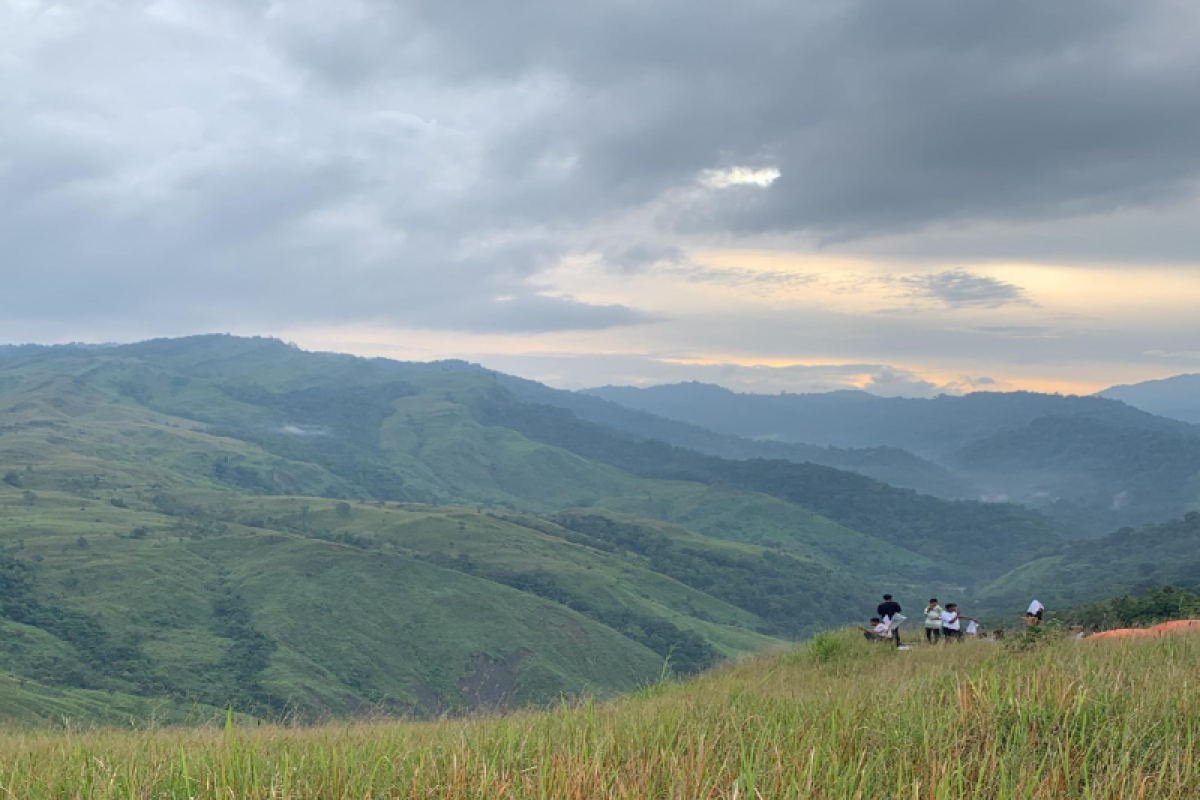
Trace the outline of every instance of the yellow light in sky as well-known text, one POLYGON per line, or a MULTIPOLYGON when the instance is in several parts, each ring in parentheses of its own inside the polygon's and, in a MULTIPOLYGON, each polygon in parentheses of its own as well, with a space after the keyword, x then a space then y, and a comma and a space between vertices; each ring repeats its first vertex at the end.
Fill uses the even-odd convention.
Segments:
MULTIPOLYGON (((654 315, 660 322, 607 329, 537 333, 479 333, 407 329, 384 325, 290 331, 286 336, 305 346, 416 360, 456 357, 487 363, 490 357, 632 356, 651 364, 646 376, 630 375, 630 381, 652 382, 654 361, 673 366, 835 367, 850 364, 888 365, 941 385, 969 386, 975 375, 995 378, 997 388, 1087 394, 1117 383, 1150 379, 1186 371, 1177 364, 1106 354, 1103 348, 1060 350, 1059 360, 1030 358, 1028 347, 1010 350, 1013 359, 969 360, 954 349, 926 349, 931 336, 993 328, 1013 328, 1010 340, 1041 339, 1067 344, 1101 333, 1111 341, 1148 330, 1184 332, 1194 325, 1200 301, 1200 270, 1149 268, 1137 270, 1016 262, 930 264, 781 250, 707 250, 690 253, 690 264, 666 264, 636 275, 614 274, 586 261, 572 261, 538 277, 543 291, 591 303, 629 305, 654 315), (887 319, 886 330, 920 332, 923 344, 900 356, 894 341, 879 340, 877 353, 871 339, 798 339, 794 352, 782 357, 776 342, 763 342, 759 352, 753 338, 725 346, 699 345, 690 331, 706 330, 706 321, 752 319, 758 314, 786 314, 834 313, 848 331, 887 319), (1024 295, 999 306, 956 304, 932 291, 922 291, 923 279, 948 271, 960 271, 1019 287, 1024 295)), ((844 384, 864 386, 871 376, 841 373, 844 384)))

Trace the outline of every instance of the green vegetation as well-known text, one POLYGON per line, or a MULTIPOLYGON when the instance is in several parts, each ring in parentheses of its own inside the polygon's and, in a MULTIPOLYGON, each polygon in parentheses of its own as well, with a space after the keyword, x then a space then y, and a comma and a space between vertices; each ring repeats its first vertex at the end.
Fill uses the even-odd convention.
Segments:
MULTIPOLYGON (((602 694, 635 688, 658 675, 668 655, 680 671, 691 671, 738 652, 777 645, 777 640, 756 632, 769 624, 752 613, 655 572, 637 560, 581 546, 572 533, 534 516, 509 521, 474 509, 420 506, 378 508, 315 498, 242 498, 195 490, 180 497, 155 494, 153 510, 120 510, 106 502, 45 492, 35 507, 0 495, 0 537, 10 548, 0 571, 6 646, 0 670, 64 688, 91 688, 241 710, 267 717, 380 712, 426 713, 482 706, 509 706, 585 692, 602 694), (565 604, 502 585, 504 571, 533 573, 560 586, 579 602, 565 604), (78 544, 80 530, 88 531, 86 548, 78 544)), ((704 537, 678 531, 701 549, 704 537)))
POLYGON ((927 399, 876 396, 862 391, 840 391, 812 394, 760 394, 736 393, 711 384, 687 383, 639 389, 628 387, 605 387, 588 393, 631 407, 718 431, 753 438, 771 438, 785 441, 860 448, 887 446, 938 459, 985 437, 1028 425, 1038 418, 1064 415, 1123 421, 1159 430, 1187 430, 1189 426, 1151 415, 1110 399, 1025 392, 974 392, 961 396, 943 395, 927 399))
POLYGON ((680 684, 655 685, 619 702, 565 704, 555 709, 499 717, 417 723, 358 723, 299 729, 228 724, 225 728, 73 731, 70 736, 32 731, 0 735, 0 789, 20 798, 216 797, 263 798, 528 798, 767 797, 776 798, 919 797, 932 800, 1036 798, 1180 798, 1200 795, 1200 697, 1192 688, 1200 636, 1132 642, 1049 640, 1029 653, 978 643, 900 653, 864 642, 855 635, 835 632, 784 655, 755 658, 680 684))
MULTIPOLYGON (((626 404, 628 413, 649 412, 729 434, 795 443, 864 448, 902 448, 937 463, 974 492, 947 495, 1002 498, 1037 508, 1073 529, 1075 536, 1094 536, 1123 526, 1165 521, 1197 508, 1200 501, 1200 429, 1180 421, 1158 417, 1111 399, 1016 392, 976 392, 962 397, 944 396, 928 399, 882 398, 859 392, 766 395, 740 394, 700 383, 645 388, 609 387, 593 390, 595 397, 626 404)), ((830 465, 862 472, 898 486, 910 486, 932 494, 946 495, 952 484, 936 483, 929 469, 878 452, 864 460, 870 449, 840 452, 860 454, 858 467, 851 462, 830 465), (896 480, 895 471, 913 470, 914 481, 896 480)), ((672 443, 705 450, 680 440, 672 443)))
POLYGON ((899 448, 874 446, 860 449, 851 449, 769 440, 753 439, 719 433, 711 429, 631 408, 589 394, 553 389, 536 382, 498 373, 495 378, 520 402, 560 407, 570 411, 580 419, 614 428, 641 440, 657 440, 679 447, 710 455, 733 459, 767 458, 813 463, 859 473, 888 484, 946 498, 967 498, 979 495, 978 489, 946 468, 899 448))
POLYGON ((1127 595, 1087 604, 1068 609, 1058 616, 1068 623, 1083 626, 1088 630, 1133 627, 1146 627, 1168 621, 1182 619, 1200 619, 1200 594, 1171 586, 1154 588, 1140 596, 1127 595))
POLYGON ((1200 436, 1196 430, 1177 424, 1147 426, 1144 420, 1121 417, 1113 419, 1078 415, 1054 415, 971 443, 954 454, 953 462, 981 485, 1043 509, 1089 535, 1122 527, 1166 520, 1200 507, 1200 436))
POLYGON ((580 420, 561 408, 514 403, 503 394, 494 393, 476 402, 476 416, 489 424, 515 430, 528 437, 647 478, 667 479, 705 484, 724 484, 769 496, 809 509, 835 522, 936 561, 934 568, 950 566, 940 577, 951 580, 995 575, 1027 559, 1029 549, 1042 547, 1060 538, 1059 529, 1037 514, 1015 505, 943 500, 875 482, 860 475, 813 464, 761 459, 738 461, 707 456, 655 441, 635 440, 604 427, 580 420))
POLYGON ((1105 599, 1119 593, 1140 593, 1161 585, 1172 585, 1191 590, 1200 590, 1200 513, 1191 512, 1182 519, 1138 529, 1125 528, 1096 540, 1063 544, 1051 549, 1049 553, 1015 569, 982 589, 975 601, 990 608, 1021 605, 1036 596, 1052 608, 1105 599))
MULTIPOLYGON (((564 408, 524 403, 504 386, 512 381, 463 363, 412 364, 305 352, 275 340, 212 336, 108 348, 17 348, 0 360, 0 625, 9 644, 0 655, 0 673, 47 693, 111 692, 115 708, 233 709, 259 718, 311 720, 333 715, 457 713, 633 690, 668 672, 692 674, 744 653, 767 650, 866 615, 881 592, 962 597, 1036 556, 1062 557, 1060 531, 1045 518, 1014 505, 946 501, 824 466, 781 459, 724 460, 580 419, 564 408)), ((0 715, 51 719, 62 706, 12 700, 0 699, 0 715)), ((95 713, 81 699, 78 717, 112 719, 95 713)), ((1048 569, 1049 558, 1026 569, 1048 569)))

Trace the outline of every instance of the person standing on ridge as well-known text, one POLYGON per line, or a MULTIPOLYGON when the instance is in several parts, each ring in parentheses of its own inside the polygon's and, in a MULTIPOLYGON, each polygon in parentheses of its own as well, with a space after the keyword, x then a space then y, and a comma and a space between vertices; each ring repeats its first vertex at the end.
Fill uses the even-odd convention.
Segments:
POLYGON ((942 624, 942 614, 944 610, 938 603, 937 598, 931 598, 927 607, 924 612, 925 619, 924 624, 925 636, 928 644, 936 644, 941 640, 942 624))
MULTIPOLYGON (((891 594, 884 594, 882 603, 877 606, 877 613, 880 618, 891 620, 898 614, 902 612, 901 606, 894 601, 891 594)), ((901 645, 899 632, 897 628, 893 628, 892 631, 894 643, 898 647, 901 645)))

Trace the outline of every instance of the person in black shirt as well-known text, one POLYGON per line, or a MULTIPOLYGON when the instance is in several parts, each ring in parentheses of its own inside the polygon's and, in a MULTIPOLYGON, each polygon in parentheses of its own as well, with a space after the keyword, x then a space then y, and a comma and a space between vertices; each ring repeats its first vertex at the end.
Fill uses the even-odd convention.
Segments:
MULTIPOLYGON (((901 613, 902 609, 900 605, 894 601, 891 594, 884 594, 882 603, 877 606, 877 613, 880 618, 892 618, 897 614, 901 613)), ((898 629, 893 629, 893 639, 896 646, 899 647, 901 643, 898 629)))

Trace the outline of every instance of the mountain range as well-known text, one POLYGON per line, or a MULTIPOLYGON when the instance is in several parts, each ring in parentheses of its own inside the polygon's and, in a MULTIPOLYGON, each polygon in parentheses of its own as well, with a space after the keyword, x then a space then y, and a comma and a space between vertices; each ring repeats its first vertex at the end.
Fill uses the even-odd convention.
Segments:
POLYGON ((602 387, 588 393, 635 409, 752 440, 848 448, 884 447, 906 451, 943 469, 972 490, 956 496, 1018 502, 1049 515, 1081 537, 1176 517, 1195 507, 1200 496, 1200 426, 1155 415, 1110 398, 1038 394, 1029 392, 985 392, 925 399, 878 397, 859 391, 768 395, 743 394, 705 384, 679 384, 646 388, 602 387))
MULTIPOLYGON (((1195 433, 1184 423, 1148 415, 1112 400, 1016 394, 880 405, 858 393, 806 400, 812 407, 873 409, 857 423, 846 410, 827 412, 827 422, 797 418, 760 400, 703 387, 573 394, 455 360, 422 364, 305 351, 277 340, 214 335, 99 347, 0 348, 0 629, 6 640, 0 671, 0 713, 24 718, 146 716, 168 719, 226 708, 261 717, 311 718, 362 713, 442 713, 544 702, 563 696, 623 692, 656 680, 665 670, 691 673, 743 652, 775 648, 824 627, 858 619, 888 590, 907 598, 954 594, 1008 615, 1038 580, 1062 581, 1061 600, 1092 598, 1102 572, 1087 573, 1075 587, 1060 576, 1088 547, 1072 543, 1083 535, 1110 549, 1116 519, 1082 493, 1030 505, 973 499, 1001 478, 1015 486, 1023 460, 1052 469, 1059 435, 1090 462, 1068 476, 1107 475, 1110 483, 1136 473, 1101 445, 1113 434, 1134 454, 1175 445, 1169 468, 1186 470, 1195 433), (736 421, 680 412, 680 391, 718 398, 736 421), (675 405, 655 412, 629 398, 672 395, 675 405), (785 441, 799 430, 823 430, 824 439, 785 441)), ((1161 523, 1188 510, 1164 467, 1157 505, 1129 489, 1129 506, 1161 523)), ((1188 569, 1158 572, 1167 552, 1147 547, 1129 582, 1190 576, 1188 569)))

